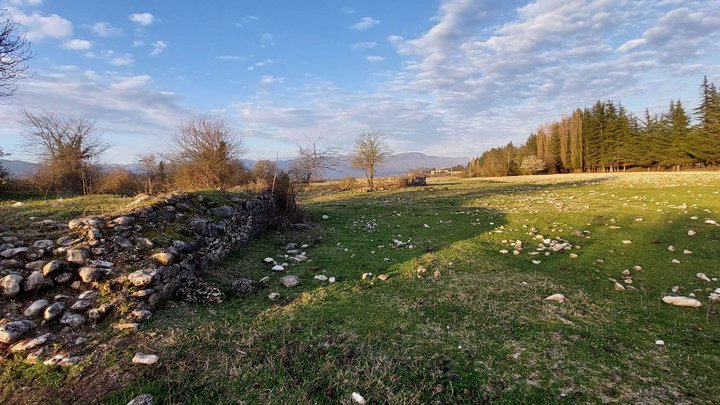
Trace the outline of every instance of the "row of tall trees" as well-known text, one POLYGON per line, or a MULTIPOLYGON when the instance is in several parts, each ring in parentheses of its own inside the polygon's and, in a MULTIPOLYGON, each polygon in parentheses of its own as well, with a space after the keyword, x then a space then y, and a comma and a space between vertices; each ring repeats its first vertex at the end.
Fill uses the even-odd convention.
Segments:
POLYGON ((469 163, 465 174, 471 176, 502 176, 519 174, 585 172, 609 172, 634 168, 679 170, 684 168, 713 166, 720 165, 720 93, 716 85, 705 77, 700 87, 700 101, 698 107, 689 112, 680 100, 670 102, 668 109, 661 114, 651 114, 647 108, 640 117, 627 111, 623 105, 614 101, 597 101, 593 106, 576 110, 556 121, 541 125, 519 148, 510 143, 503 147, 491 149, 469 163))

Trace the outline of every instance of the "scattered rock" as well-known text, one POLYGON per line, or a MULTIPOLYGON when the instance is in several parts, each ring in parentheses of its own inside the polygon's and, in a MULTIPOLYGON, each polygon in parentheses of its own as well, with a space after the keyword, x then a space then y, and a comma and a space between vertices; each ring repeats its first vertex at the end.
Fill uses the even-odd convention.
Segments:
POLYGON ((280 294, 276 292, 271 292, 268 296, 269 299, 273 301, 275 301, 280 298, 280 294))
POLYGON ((677 296, 664 296, 662 299, 663 302, 676 306, 687 307, 698 307, 702 306, 701 302, 696 299, 687 297, 677 296))
POLYGON ((70 309, 75 311, 79 311, 81 312, 87 310, 91 305, 92 307, 92 301, 88 300, 84 300, 80 299, 73 304, 70 309))
POLYGON ((379 280, 384 281, 388 280, 390 277, 390 275, 388 274, 382 274, 378 276, 378 278, 379 280))
POLYGON ((232 289, 235 293, 242 294, 248 294, 253 293, 257 291, 257 287, 254 281, 250 279, 246 278, 241 278, 232 283, 232 289))
POLYGON ((625 289, 625 287, 621 284, 617 282, 614 282, 614 289, 617 291, 624 291, 625 289))
POLYGON ((152 284, 154 278, 157 273, 157 269, 143 269, 130 273, 127 277, 128 281, 133 285, 137 287, 144 287, 152 284))
POLYGON ((656 340, 655 343, 657 346, 664 346, 665 344, 666 343, 662 340, 656 340))
POLYGON ((696 274, 696 277, 701 280, 706 282, 710 282, 712 280, 708 277, 707 277, 705 273, 700 272, 696 274))
POLYGON ((88 260, 89 256, 87 251, 83 249, 69 249, 66 254, 66 260, 71 263, 84 264, 88 260))
POLYGON ((368 280, 372 279, 373 275, 372 273, 366 272, 367 273, 363 273, 361 277, 362 280, 368 280))
POLYGON ((13 298, 19 294, 22 286, 23 277, 18 274, 10 274, 0 279, 0 286, 3 291, 3 295, 6 297, 13 298))
POLYGON ((357 392, 353 392, 351 395, 351 399, 356 403, 361 405, 365 405, 367 403, 365 399, 362 395, 357 392))
POLYGON ((288 288, 291 288, 296 286, 300 284, 300 280, 298 276, 294 275, 289 275, 281 278, 280 279, 280 283, 284 286, 288 288))
POLYGON ((689 237, 693 237, 696 236, 696 231, 695 231, 691 229, 690 231, 689 229, 687 234, 689 237))
POLYGON ((66 262, 62 260, 52 260, 43 267, 43 274, 46 276, 50 276, 54 274, 59 272, 65 268, 66 264, 66 262))
POLYGON ((565 297, 563 294, 557 293, 556 293, 545 298, 545 301, 550 301, 562 303, 565 301, 565 297))
POLYGON ((141 394, 132 399, 131 401, 126 404, 129 405, 154 405, 155 403, 155 398, 153 395, 147 394, 141 394))
POLYGON ((156 253, 151 256, 151 259, 157 262, 162 265, 167 266, 171 265, 173 263, 174 259, 174 255, 169 253, 156 253))
POLYGON ((275 272, 281 272, 285 271, 285 268, 282 266, 280 265, 276 265, 272 267, 272 271, 275 272))
POLYGON ((44 299, 40 299, 35 301, 29 306, 24 310, 24 315, 30 317, 34 317, 40 314, 50 303, 44 299))
POLYGON ((0 326, 0 342, 8 344, 16 341, 23 335, 37 326, 35 322, 28 320, 21 320, 17 321, 12 321, 0 326))
POLYGON ((148 354, 136 353, 132 359, 132 363, 136 364, 151 365, 156 364, 159 359, 160 358, 156 355, 152 354, 148 354))
POLYGON ((51 335, 50 333, 46 333, 46 334, 39 336, 35 338, 23 341, 17 343, 10 348, 11 352, 18 352, 32 350, 42 346, 46 344, 49 339, 51 335))
POLYGON ((323 282, 328 280, 328 277, 324 275, 315 275, 314 278, 316 280, 323 282))
POLYGON ((61 302, 56 302, 46 308, 44 312, 43 317, 46 321, 50 321, 56 318, 64 311, 65 307, 65 303, 61 302))
POLYGON ((79 314, 74 314, 67 311, 62 317, 60 321, 61 324, 69 326, 73 328, 76 328, 84 324, 86 320, 85 317, 79 314))
POLYGON ((79 269, 78 273, 83 282, 90 283, 99 280, 103 274, 102 270, 92 267, 83 267, 79 269))

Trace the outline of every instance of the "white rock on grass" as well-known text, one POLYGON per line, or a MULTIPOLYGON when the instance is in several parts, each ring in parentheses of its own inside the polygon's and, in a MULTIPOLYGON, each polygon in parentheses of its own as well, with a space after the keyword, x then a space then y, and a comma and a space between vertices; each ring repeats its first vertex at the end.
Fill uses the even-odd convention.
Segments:
POLYGON ((270 264, 275 263, 275 260, 271 257, 266 257, 263 261, 265 262, 263 263, 270 264))
POLYGON ((701 272, 700 272, 696 274, 696 277, 701 280, 706 282, 710 282, 711 281, 710 278, 707 277, 705 273, 701 272))
POLYGON ((702 306, 701 302, 696 299, 687 297, 677 296, 666 296, 662 298, 663 303, 664 302, 671 305, 683 307, 694 307, 696 308, 702 306))
POLYGON ((673 245, 669 245, 671 246, 668 246, 668 251, 675 252, 676 250, 676 249, 673 245))
POLYGON ((273 292, 269 294, 268 297, 270 300, 275 301, 280 298, 280 294, 276 292, 273 292))
POLYGON ((324 220, 328 220, 329 218, 329 216, 327 215, 323 215, 322 218, 324 220))
POLYGON ((294 275, 290 275, 280 278, 280 283, 287 288, 291 288, 296 286, 300 284, 300 279, 298 276, 294 275))
POLYGON ((134 398, 129 402, 128 401, 127 405, 154 405, 155 403, 155 397, 149 394, 141 394, 134 398))
POLYGON ((276 265, 272 267, 272 271, 277 272, 281 272, 285 271, 285 268, 283 266, 279 265, 276 265))
POLYGON ((696 235, 696 231, 695 231, 691 229, 692 230, 688 230, 688 233, 687 233, 689 237, 692 237, 696 235))
POLYGON ((315 275, 314 278, 316 280, 323 282, 328 280, 328 277, 324 275, 315 275))
POLYGON ((632 240, 623 240, 622 243, 627 245, 632 244, 632 240))
POLYGON ((693 252, 689 250, 685 249, 683 250, 683 254, 688 255, 694 254, 693 253, 693 252))
POLYGON ((574 253, 572 253, 568 256, 573 259, 578 257, 578 255, 574 253))
POLYGON ((362 405, 366 404, 367 402, 363 396, 357 392, 353 392, 351 395, 351 399, 356 403, 362 405))
POLYGON ((657 346, 664 346, 665 344, 666 343, 662 340, 656 340, 655 343, 657 346))
POLYGON ((336 277, 330 277, 328 280, 329 284, 330 282, 331 284, 336 282, 336 277))
POLYGON ((677 259, 672 259, 671 263, 676 264, 680 264, 680 261, 677 259))
POLYGON ((625 289, 625 287, 621 284, 617 282, 614 282, 614 289, 617 291, 624 291, 625 289))
POLYGON ((565 301, 565 297, 563 294, 557 293, 549 296, 544 299, 546 301, 550 301, 562 303, 565 301))
POLYGON ((541 261, 539 260, 532 260, 532 263, 536 265, 541 264, 541 261))
POLYGON ((136 353, 132 359, 132 363, 136 364, 151 365, 155 364, 159 359, 158 355, 150 354, 136 353))

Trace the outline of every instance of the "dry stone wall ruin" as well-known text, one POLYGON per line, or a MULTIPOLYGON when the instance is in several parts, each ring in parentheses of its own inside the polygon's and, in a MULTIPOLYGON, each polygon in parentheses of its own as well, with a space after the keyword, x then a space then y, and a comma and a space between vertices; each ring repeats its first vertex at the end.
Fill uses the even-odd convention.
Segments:
POLYGON ((22 354, 29 361, 42 361, 48 364, 69 365, 81 360, 70 348, 81 344, 93 330, 108 326, 114 330, 137 329, 140 323, 150 318, 157 307, 166 300, 177 298, 193 302, 215 302, 223 300, 223 292, 199 278, 203 271, 221 261, 264 229, 275 214, 274 199, 268 195, 249 196, 231 193, 212 194, 212 198, 200 193, 174 194, 155 199, 145 196, 135 199, 124 215, 80 218, 63 225, 49 220, 39 221, 39 227, 63 229, 61 238, 24 240, 6 232, 0 239, 0 352, 22 354))

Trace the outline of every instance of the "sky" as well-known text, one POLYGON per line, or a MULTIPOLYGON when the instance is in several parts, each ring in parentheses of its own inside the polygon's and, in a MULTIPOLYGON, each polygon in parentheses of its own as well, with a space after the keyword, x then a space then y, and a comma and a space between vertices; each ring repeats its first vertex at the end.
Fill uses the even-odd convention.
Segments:
POLYGON ((29 65, 33 77, 21 81, 14 97, 0 99, 0 146, 16 159, 33 160, 31 153, 22 147, 21 111, 45 111, 94 119, 99 133, 112 146, 102 159, 107 163, 130 162, 140 153, 168 151, 170 137, 182 120, 204 115, 227 119, 244 140, 250 159, 292 157, 303 138, 320 136, 325 144, 349 152, 357 134, 371 130, 384 131, 394 152, 416 151, 439 156, 470 157, 507 142, 522 143, 537 126, 599 99, 616 99, 638 115, 646 107, 661 113, 671 99, 681 99, 689 108, 697 104, 699 84, 704 76, 720 83, 720 1, 670 0, 391 0, 290 0, 189 2, 172 0, 0 0, 0 7, 24 30, 36 56, 29 65))

